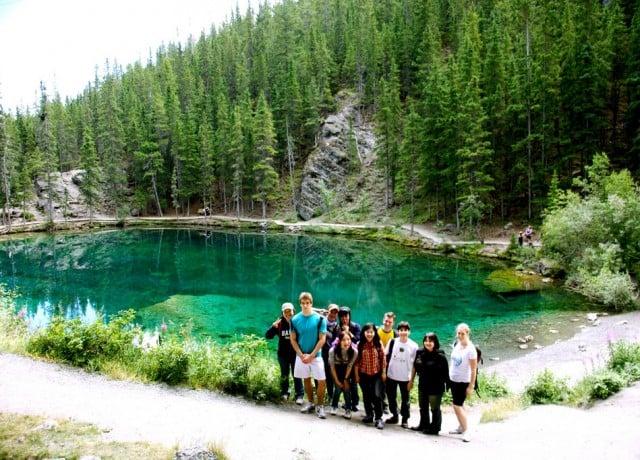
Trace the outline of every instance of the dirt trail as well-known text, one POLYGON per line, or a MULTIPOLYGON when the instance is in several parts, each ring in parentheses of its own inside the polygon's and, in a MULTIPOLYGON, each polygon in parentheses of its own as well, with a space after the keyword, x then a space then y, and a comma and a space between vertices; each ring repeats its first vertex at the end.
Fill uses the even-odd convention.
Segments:
MULTIPOLYGON (((560 459, 610 458, 640 459, 636 444, 637 428, 640 424, 640 383, 588 410, 554 406, 536 406, 516 414, 503 422, 479 424, 480 407, 470 409, 473 438, 471 443, 464 443, 456 436, 445 434, 456 426, 455 416, 449 408, 445 409, 442 436, 432 437, 388 425, 382 431, 360 424, 360 412, 350 421, 330 416, 325 420, 299 413, 296 405, 262 405, 209 392, 111 380, 102 376, 9 354, 0 354, 0 411, 73 419, 94 423, 106 429, 105 437, 117 440, 144 440, 183 447, 214 442, 223 446, 232 459, 363 459, 380 457, 381 450, 410 459, 423 459, 427 455, 440 459, 459 458, 463 455, 472 455, 477 458, 560 459)), ((589 353, 598 350, 612 334, 637 340, 640 336, 640 312, 605 318, 603 325, 582 332, 572 339, 560 342, 514 361, 502 362, 488 368, 509 378, 515 387, 546 367, 578 378, 585 373, 583 344, 587 344, 589 353)), ((413 405, 410 425, 418 422, 417 406, 413 405)))

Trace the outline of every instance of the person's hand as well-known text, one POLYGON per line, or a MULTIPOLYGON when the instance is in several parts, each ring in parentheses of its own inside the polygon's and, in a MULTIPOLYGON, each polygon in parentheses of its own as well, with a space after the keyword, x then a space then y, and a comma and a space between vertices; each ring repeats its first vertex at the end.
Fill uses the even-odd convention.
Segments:
POLYGON ((409 381, 407 384, 407 388, 410 392, 413 387, 413 381, 409 381))
POLYGON ((346 380, 345 379, 343 386, 340 388, 344 388, 345 391, 349 391, 350 387, 349 382, 346 380))
POLYGON ((276 328, 279 327, 281 320, 281 318, 280 318, 277 320, 273 323, 272 322, 272 327, 276 328))
POLYGON ((473 394, 473 388, 470 386, 468 386, 466 390, 466 394, 467 398, 472 396, 473 394))
POLYGON ((311 354, 303 354, 301 360, 304 364, 308 364, 312 362, 314 358, 311 354))

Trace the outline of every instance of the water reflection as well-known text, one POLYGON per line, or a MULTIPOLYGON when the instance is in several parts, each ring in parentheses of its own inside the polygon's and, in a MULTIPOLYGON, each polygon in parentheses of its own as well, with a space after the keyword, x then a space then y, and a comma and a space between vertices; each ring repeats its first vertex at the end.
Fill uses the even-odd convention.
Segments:
POLYGON ((46 235, 0 243, 0 281, 21 292, 20 306, 24 305, 33 324, 47 324, 53 312, 90 321, 101 312, 107 317, 127 308, 135 309, 141 322, 152 330, 166 321, 171 329, 188 323, 194 335, 222 340, 240 334, 255 334, 261 336, 278 315, 283 302, 290 301, 297 305, 298 292, 309 291, 315 295, 315 306, 322 307, 334 303, 351 306, 353 319, 361 323, 369 321, 379 323, 385 311, 394 310, 399 320, 411 322, 414 339, 429 331, 436 331, 446 344, 453 335, 456 324, 464 320, 472 326, 473 335, 490 357, 492 349, 510 346, 515 337, 532 333, 520 330, 544 328, 551 318, 570 321, 561 315, 574 315, 585 308, 580 298, 562 290, 553 290, 500 299, 487 291, 481 283, 496 266, 480 260, 468 260, 425 254, 393 244, 332 237, 276 234, 225 233, 183 229, 157 230, 123 230, 80 234, 46 235))

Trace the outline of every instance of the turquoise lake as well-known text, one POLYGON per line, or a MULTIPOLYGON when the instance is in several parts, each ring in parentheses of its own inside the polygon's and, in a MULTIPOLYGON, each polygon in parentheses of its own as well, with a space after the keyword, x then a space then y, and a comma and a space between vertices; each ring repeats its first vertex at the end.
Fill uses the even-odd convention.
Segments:
POLYGON ((313 293, 315 307, 323 308, 332 303, 349 306, 354 321, 380 323, 384 312, 391 310, 402 320, 410 321, 413 339, 420 343, 424 333, 434 330, 445 344, 454 339, 455 325, 464 321, 471 325, 473 339, 482 346, 485 356, 499 355, 503 359, 516 352, 515 337, 531 334, 542 344, 558 339, 547 332, 554 328, 566 333, 570 328, 565 326, 588 308, 583 299, 563 289, 554 289, 499 299, 483 286, 483 280, 498 266, 479 259, 463 259, 430 254, 391 243, 363 241, 338 237, 279 234, 207 232, 195 229, 147 229, 143 230, 120 230, 75 234, 40 235, 0 242, 0 282, 20 293, 19 308, 25 307, 32 326, 45 325, 55 311, 70 317, 79 316, 91 321, 99 310, 107 316, 132 307, 144 326, 152 330, 164 322, 174 331, 181 325, 190 324, 193 336, 223 341, 242 334, 262 335, 278 316, 282 302, 291 301, 298 308, 297 297, 302 290, 313 293))

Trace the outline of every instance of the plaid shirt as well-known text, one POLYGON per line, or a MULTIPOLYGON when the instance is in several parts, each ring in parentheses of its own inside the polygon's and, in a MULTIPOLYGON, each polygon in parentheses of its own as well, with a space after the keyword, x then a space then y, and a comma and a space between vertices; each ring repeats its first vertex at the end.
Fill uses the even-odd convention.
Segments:
POLYGON ((386 368, 386 357, 381 348, 376 349, 372 342, 366 342, 362 349, 362 353, 359 357, 359 361, 358 368, 359 372, 368 375, 375 375, 381 372, 382 368, 386 368))

